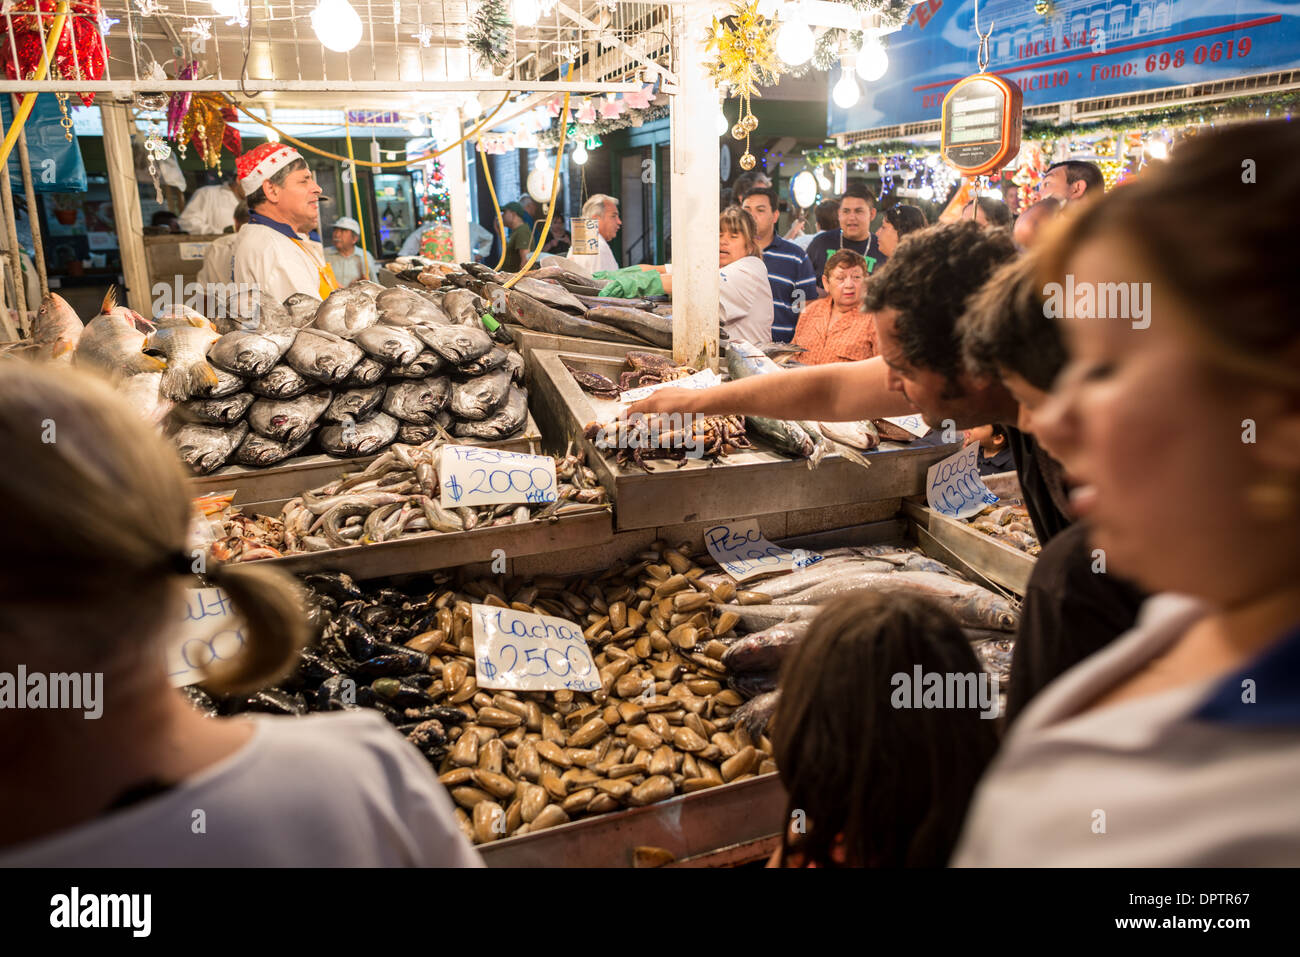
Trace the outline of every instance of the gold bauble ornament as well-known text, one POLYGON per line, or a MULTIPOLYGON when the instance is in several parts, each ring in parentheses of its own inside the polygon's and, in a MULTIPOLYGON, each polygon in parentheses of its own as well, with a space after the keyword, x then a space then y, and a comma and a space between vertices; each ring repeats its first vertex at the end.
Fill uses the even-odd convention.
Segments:
POLYGON ((751 114, 744 117, 740 120, 738 125, 741 125, 747 133, 751 133, 757 129, 758 123, 756 117, 751 114))
POLYGON ((752 170, 756 164, 756 159, 754 155, 746 151, 742 156, 739 161, 740 166, 747 171, 752 170))
POLYGON ((746 134, 746 130, 743 120, 738 122, 731 128, 731 134, 735 140, 739 140, 744 139, 746 134))
POLYGON ((1046 17, 1054 12, 1054 5, 1051 0, 1035 0, 1034 7, 1035 12, 1041 16, 1046 17))

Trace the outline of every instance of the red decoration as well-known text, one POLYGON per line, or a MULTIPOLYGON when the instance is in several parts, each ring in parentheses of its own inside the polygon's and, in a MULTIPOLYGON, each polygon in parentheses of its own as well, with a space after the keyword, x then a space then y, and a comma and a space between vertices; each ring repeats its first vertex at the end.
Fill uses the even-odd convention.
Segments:
MULTIPOLYGON (((52 74, 65 79, 100 80, 104 74, 105 41, 99 29, 99 0, 71 0, 67 17, 50 66, 52 74)), ((12 6, 13 49, 17 54, 18 72, 15 67, 13 54, 3 57, 5 73, 10 79, 29 79, 39 67, 43 51, 40 32, 42 25, 48 31, 53 26, 57 0, 15 0, 12 6)), ((0 20, 0 42, 7 51, 9 47, 10 20, 0 20)), ((86 106, 92 105, 94 93, 80 93, 80 98, 86 106)))

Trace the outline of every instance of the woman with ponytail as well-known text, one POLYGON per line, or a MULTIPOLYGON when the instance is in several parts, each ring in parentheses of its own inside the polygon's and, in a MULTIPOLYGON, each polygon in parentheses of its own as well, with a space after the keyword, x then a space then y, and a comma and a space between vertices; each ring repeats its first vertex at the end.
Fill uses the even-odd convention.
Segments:
MULTIPOLYGON (((168 681, 163 654, 181 617, 192 557, 186 545, 193 513, 186 476, 175 452, 103 380, 71 370, 11 361, 0 363, 0 488, 9 558, 0 581, 0 866, 214 866, 479 865, 479 859, 454 822, 450 800, 423 757, 375 713, 347 712, 298 718, 256 715, 212 719, 197 712, 168 681)), ((292 579, 271 569, 247 566, 209 568, 209 580, 225 590, 244 623, 243 654, 209 675, 204 688, 216 694, 245 693, 274 683, 291 668, 308 632, 292 579)))

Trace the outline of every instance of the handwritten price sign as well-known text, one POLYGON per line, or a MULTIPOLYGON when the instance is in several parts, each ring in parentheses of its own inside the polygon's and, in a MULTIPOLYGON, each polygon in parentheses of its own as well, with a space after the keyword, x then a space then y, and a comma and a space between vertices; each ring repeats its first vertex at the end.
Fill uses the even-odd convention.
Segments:
POLYGON ((927 502, 931 508, 944 515, 959 519, 967 518, 979 512, 987 505, 997 502, 998 498, 984 484, 978 472, 977 458, 980 445, 973 443, 960 451, 942 460, 929 468, 926 481, 927 502))
POLYGON ((464 446, 449 445, 443 447, 440 463, 441 505, 446 508, 506 503, 548 503, 556 500, 557 490, 555 463, 552 457, 464 446))
POLYGON ((689 376, 663 383, 635 388, 622 393, 619 397, 619 402, 628 404, 641 400, 661 388, 669 387, 699 390, 711 388, 721 383, 721 377, 715 372, 710 369, 689 376))
POLYGON ((471 606, 477 683, 480 688, 537 691, 568 689, 586 692, 598 690, 603 686, 580 626, 564 619, 522 612, 496 606, 475 604, 471 606))
POLYGON ((705 547, 723 569, 736 581, 743 581, 762 575, 796 570, 822 561, 824 556, 802 550, 790 551, 767 540, 760 531, 756 520, 750 520, 717 525, 705 530, 705 547))
POLYGON ((903 416, 884 417, 884 421, 889 422, 917 437, 924 437, 932 430, 926 425, 921 415, 915 414, 903 416))
POLYGON ((165 659, 169 681, 176 688, 202 681, 204 668, 212 663, 231 659, 241 652, 245 642, 241 621, 235 614, 228 595, 220 588, 187 589, 185 607, 174 639, 165 650, 165 659))

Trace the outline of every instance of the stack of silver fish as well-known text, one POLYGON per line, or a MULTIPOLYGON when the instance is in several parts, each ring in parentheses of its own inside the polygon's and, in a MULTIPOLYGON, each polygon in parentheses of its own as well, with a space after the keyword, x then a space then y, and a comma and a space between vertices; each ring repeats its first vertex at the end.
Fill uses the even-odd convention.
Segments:
POLYGON ((202 322, 159 329, 150 335, 144 347, 164 353, 168 363, 158 385, 164 398, 176 403, 172 417, 179 427, 173 436, 184 460, 198 473, 205 474, 229 462, 256 467, 272 466, 303 450, 314 436, 320 451, 342 457, 369 456, 395 442, 425 442, 441 427, 454 435, 490 441, 506 438, 523 428, 527 415, 523 359, 516 351, 495 344, 466 290, 447 292, 436 302, 427 294, 365 282, 332 293, 323 303, 303 293, 291 297, 282 306, 257 295, 243 320, 225 321, 224 335, 202 322))

